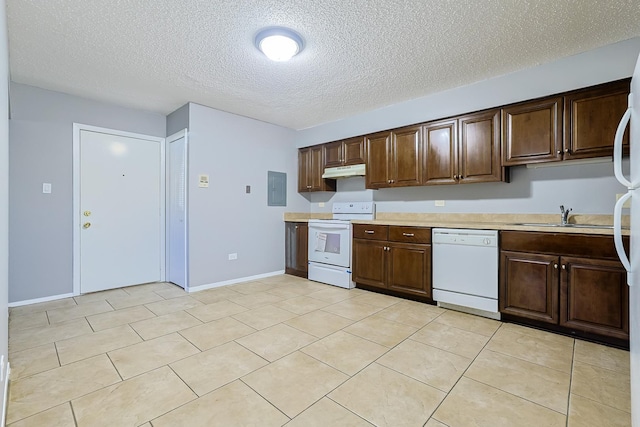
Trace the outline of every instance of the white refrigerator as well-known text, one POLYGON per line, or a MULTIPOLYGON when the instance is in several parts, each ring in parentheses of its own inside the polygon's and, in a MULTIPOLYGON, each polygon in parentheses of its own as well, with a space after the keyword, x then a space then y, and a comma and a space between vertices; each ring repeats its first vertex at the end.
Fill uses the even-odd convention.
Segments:
POLYGON ((628 193, 616 203, 614 211, 614 238, 618 254, 627 271, 627 279, 629 287, 630 345, 632 426, 640 427, 640 58, 639 56, 631 83, 631 93, 629 97, 629 107, 619 125, 614 146, 614 173, 619 182, 628 189, 628 193), (623 212, 623 205, 627 199, 631 199, 631 232, 630 253, 628 257, 622 245, 621 226, 621 216, 623 212), (628 123, 630 127, 630 178, 626 178, 623 174, 621 165, 622 149, 622 137, 628 123))

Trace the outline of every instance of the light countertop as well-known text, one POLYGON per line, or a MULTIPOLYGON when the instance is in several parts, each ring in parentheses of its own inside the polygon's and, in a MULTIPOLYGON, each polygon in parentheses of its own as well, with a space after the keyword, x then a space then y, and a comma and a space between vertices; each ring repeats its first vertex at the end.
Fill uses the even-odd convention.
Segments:
MULTIPOLYGON (((559 224, 560 214, 553 215, 549 214, 481 214, 473 213, 463 214, 459 213, 441 214, 395 213, 377 212, 375 220, 352 220, 353 224, 369 224, 399 226, 481 229, 543 232, 554 233, 613 235, 613 228, 594 228, 554 227, 538 225, 516 225, 521 223, 536 224, 559 224)), ((579 224, 610 225, 614 222, 612 215, 577 215, 570 215, 569 224, 579 224)), ((331 213, 285 213, 284 220, 291 222, 305 222, 311 219, 332 219, 331 213)), ((624 228, 629 226, 629 217, 625 216, 622 222, 624 228)), ((630 230, 623 228, 622 235, 630 235, 630 230)))

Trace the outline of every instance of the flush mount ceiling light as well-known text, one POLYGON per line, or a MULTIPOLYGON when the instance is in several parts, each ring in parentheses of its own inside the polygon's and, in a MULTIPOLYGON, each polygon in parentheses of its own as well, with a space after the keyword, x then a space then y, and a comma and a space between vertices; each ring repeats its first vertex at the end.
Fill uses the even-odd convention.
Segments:
POLYGON ((292 30, 281 27, 272 27, 261 30, 256 36, 255 41, 256 47, 266 55, 270 59, 274 61, 287 61, 300 52, 303 48, 303 41, 301 36, 292 30))

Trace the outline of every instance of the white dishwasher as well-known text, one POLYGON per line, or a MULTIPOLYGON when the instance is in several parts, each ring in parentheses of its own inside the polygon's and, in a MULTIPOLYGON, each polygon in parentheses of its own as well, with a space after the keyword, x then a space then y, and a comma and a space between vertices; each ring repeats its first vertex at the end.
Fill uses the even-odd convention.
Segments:
POLYGON ((499 319, 498 304, 498 271, 499 261, 498 232, 493 230, 455 229, 433 228, 432 233, 432 242, 433 258, 432 267, 433 299, 441 305, 451 304, 460 307, 473 308, 473 313, 499 319))

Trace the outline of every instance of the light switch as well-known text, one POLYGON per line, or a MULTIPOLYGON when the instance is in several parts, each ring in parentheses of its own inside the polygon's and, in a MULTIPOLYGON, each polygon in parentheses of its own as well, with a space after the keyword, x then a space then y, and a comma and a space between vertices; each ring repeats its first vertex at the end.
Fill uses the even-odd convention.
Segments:
POLYGON ((246 194, 250 194, 251 192, 251 187, 250 185, 246 185, 246 189, 245 190, 246 194))
POLYGON ((50 183, 43 183, 42 190, 42 192, 46 194, 50 194, 52 191, 52 184, 50 183))
POLYGON ((443 200, 435 200, 435 206, 438 207, 444 207, 445 205, 445 201, 443 200))

